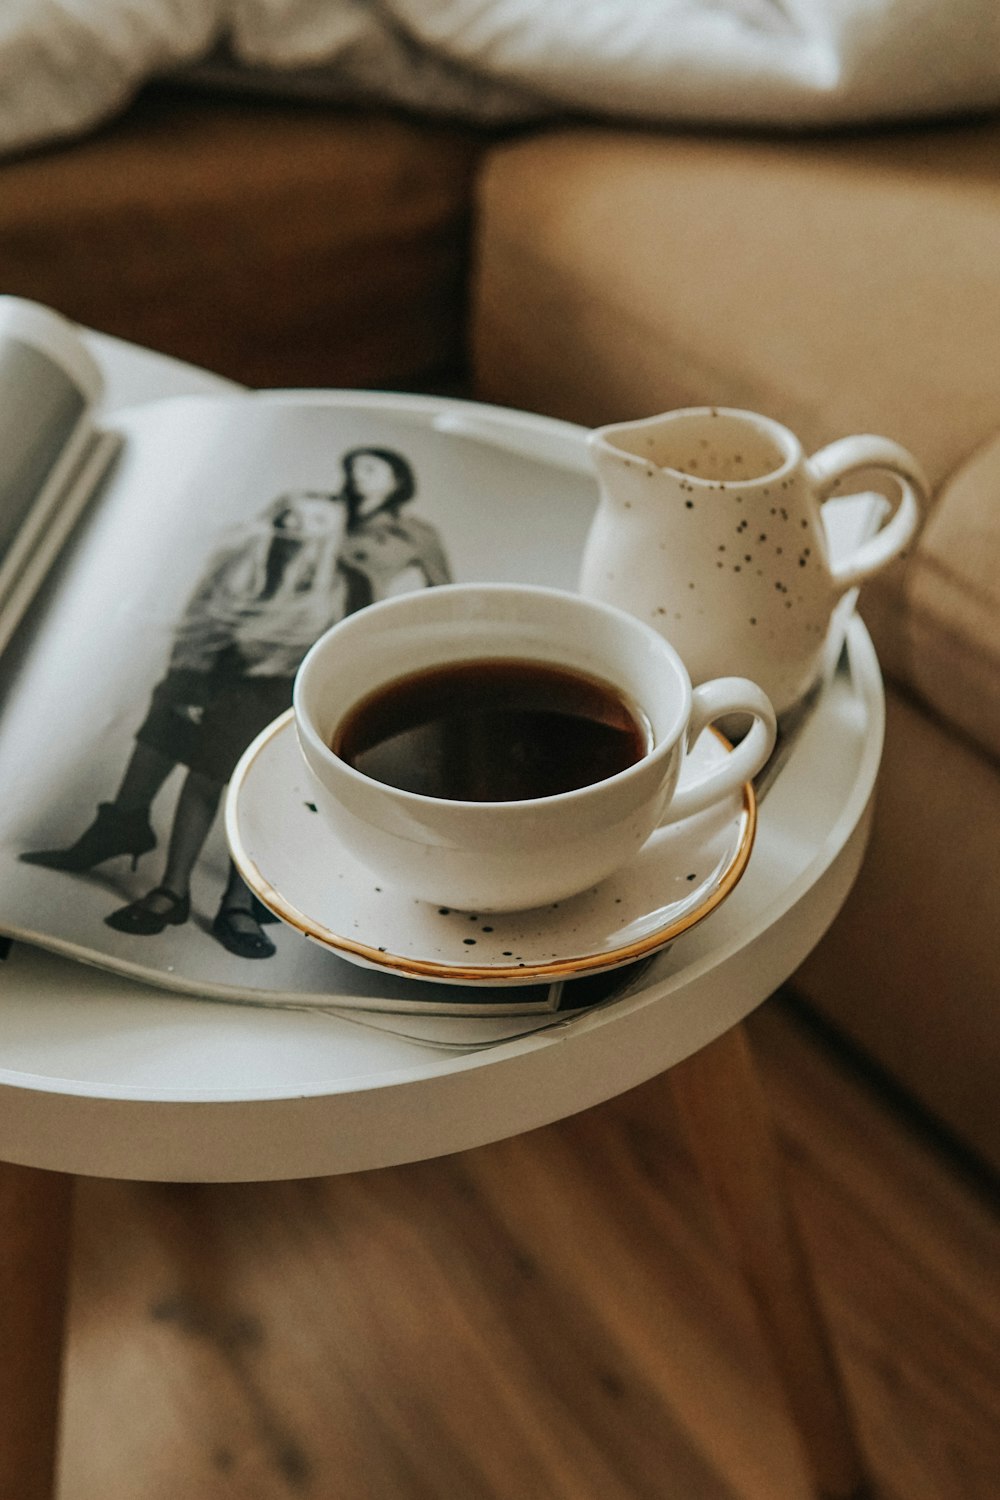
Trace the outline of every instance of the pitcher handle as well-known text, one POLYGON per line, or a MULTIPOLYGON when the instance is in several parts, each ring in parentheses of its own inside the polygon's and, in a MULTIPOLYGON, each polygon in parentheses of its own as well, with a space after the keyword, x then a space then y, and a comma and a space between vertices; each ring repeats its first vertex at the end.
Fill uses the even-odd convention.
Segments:
POLYGON ((910 543, 918 529, 929 493, 929 486, 921 466, 905 448, 889 439, 871 435, 857 435, 838 440, 818 451, 806 461, 807 472, 821 499, 829 498, 831 490, 844 478, 856 471, 871 468, 883 469, 892 474, 900 485, 901 495, 898 505, 886 524, 872 537, 861 543, 846 557, 831 564, 830 569, 835 587, 840 593, 860 583, 881 569, 910 543))
POLYGON ((718 719, 737 714, 750 714, 754 720, 749 732, 725 758, 697 780, 676 790, 661 821, 660 826, 674 823, 712 805, 753 778, 766 762, 774 746, 776 734, 775 714, 769 699, 757 685, 745 678, 729 677, 716 679, 692 689, 692 710, 687 733, 687 746, 689 751, 704 729, 718 719))

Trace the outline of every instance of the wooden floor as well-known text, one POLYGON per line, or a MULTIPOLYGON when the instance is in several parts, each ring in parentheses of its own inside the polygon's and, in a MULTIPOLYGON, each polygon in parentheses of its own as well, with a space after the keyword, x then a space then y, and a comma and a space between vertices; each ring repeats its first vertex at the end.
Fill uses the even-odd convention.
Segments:
MULTIPOLYGON (((804 1475, 749 1305, 677 1136, 668 1090, 657 1080, 604 1107, 522 1138, 440 1161, 339 1180, 245 1187, 162 1187, 87 1182, 80 1184, 60 1500, 553 1500, 804 1500, 804 1475)), ((1000 1211, 989 1191, 778 1002, 771 1001, 749 1026, 789 1158, 791 1184, 875 1477, 884 1500, 998 1500, 1000 1483, 1000 1211)))

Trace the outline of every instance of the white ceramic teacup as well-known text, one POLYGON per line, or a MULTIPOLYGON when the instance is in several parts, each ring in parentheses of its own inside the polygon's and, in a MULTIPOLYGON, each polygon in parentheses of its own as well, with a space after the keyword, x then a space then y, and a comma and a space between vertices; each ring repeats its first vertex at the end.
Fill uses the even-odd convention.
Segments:
POLYGON ((710 807, 756 774, 774 747, 775 717, 765 694, 747 679, 725 678, 693 688, 678 654, 656 631, 620 609, 553 588, 474 583, 421 590, 371 606, 334 626, 310 649, 295 678, 294 707, 299 742, 314 781, 316 803, 342 845, 390 885, 418 898, 465 910, 516 910, 560 900, 599 883, 635 855, 659 826, 710 807), (408 675, 450 664, 486 659, 514 659, 555 665, 608 682, 640 709, 648 725, 648 747, 638 760, 615 775, 564 793, 518 801, 475 803, 428 796, 372 780, 334 753, 330 746, 350 710, 375 690, 408 675), (712 721, 734 714, 751 715, 753 726, 735 749, 705 775, 676 789, 687 748, 712 721))

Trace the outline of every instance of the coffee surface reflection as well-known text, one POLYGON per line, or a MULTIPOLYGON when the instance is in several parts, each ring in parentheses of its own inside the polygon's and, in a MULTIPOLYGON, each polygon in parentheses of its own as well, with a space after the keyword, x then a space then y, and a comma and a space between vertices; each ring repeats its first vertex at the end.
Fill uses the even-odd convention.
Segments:
POLYGON ((343 760, 375 781, 434 798, 478 802, 522 801, 557 795, 607 779, 639 761, 649 750, 650 732, 643 712, 609 682, 570 669, 532 660, 487 658, 448 664, 409 674, 378 688, 352 708, 335 731, 330 748, 343 760))

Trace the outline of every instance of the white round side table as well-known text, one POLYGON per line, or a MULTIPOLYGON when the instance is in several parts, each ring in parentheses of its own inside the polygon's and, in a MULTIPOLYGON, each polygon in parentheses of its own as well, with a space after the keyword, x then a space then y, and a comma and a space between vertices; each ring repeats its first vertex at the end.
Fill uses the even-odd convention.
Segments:
MULTIPOLYGON (((829 1340, 787 1198, 767 1107, 740 1022, 791 975, 831 923, 857 874, 866 841, 883 737, 883 695, 876 656, 862 623, 849 625, 843 663, 764 803, 748 871, 726 903, 650 965, 634 993, 558 1025, 477 1050, 447 1051, 326 1014, 230 1005, 174 996, 18 944, 0 971, 0 1260, 6 1286, 0 1337, 0 1494, 31 1500, 52 1494, 72 1182, 75 1175, 199 1182, 280 1179, 351 1172, 459 1151, 539 1126, 603 1101, 667 1070, 702 1172, 730 1225, 822 1497, 863 1495, 863 1468, 829 1340)), ((215 378, 95 335, 91 343, 109 376, 109 404, 222 387, 215 378)), ((571 455, 583 434, 567 425, 442 399, 441 420, 472 441, 507 437, 539 455, 571 455)))

